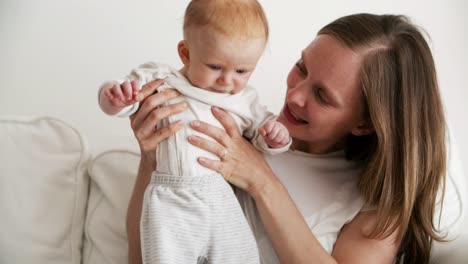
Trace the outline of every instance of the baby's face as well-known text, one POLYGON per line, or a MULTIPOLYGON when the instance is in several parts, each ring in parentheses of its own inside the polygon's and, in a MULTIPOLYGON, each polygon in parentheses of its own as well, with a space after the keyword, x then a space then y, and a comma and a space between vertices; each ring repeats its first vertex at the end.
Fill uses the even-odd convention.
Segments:
POLYGON ((185 75, 194 86, 207 90, 215 92, 235 94, 241 91, 245 87, 263 52, 265 45, 265 38, 251 39, 246 39, 232 38, 219 33, 211 29, 203 28, 201 29, 194 29, 190 36, 186 42, 189 52, 189 61, 185 65, 185 75))

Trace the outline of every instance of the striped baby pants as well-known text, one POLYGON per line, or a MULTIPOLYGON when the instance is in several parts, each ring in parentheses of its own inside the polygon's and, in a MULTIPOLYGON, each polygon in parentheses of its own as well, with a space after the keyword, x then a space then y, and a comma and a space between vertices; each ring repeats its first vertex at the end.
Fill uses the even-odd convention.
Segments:
POLYGON ((205 175, 198 177, 183 177, 153 173, 150 183, 145 191, 141 221, 141 239, 143 264, 192 264, 203 263, 226 264, 259 264, 259 256, 256 241, 230 185, 219 174, 205 175))

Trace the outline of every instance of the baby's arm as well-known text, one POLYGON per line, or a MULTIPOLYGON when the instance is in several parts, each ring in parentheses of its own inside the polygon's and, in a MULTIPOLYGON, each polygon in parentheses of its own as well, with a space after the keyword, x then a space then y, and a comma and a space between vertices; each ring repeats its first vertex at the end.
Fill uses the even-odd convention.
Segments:
POLYGON ((292 143, 292 140, 286 127, 282 124, 276 121, 277 117, 267 109, 264 105, 260 104, 258 95, 254 88, 248 85, 243 92, 241 100, 243 103, 242 112, 244 115, 242 119, 247 120, 241 127, 244 137, 248 138, 257 149, 264 153, 273 155, 287 151, 292 143))
POLYGON ((122 111, 126 107, 134 104, 138 101, 137 96, 139 89, 139 83, 136 79, 130 82, 127 80, 120 84, 116 82, 109 82, 104 84, 100 91, 99 98, 99 103, 102 109, 105 113, 110 115, 114 115, 122 111))
POLYGON ((265 122, 258 130, 259 134, 264 137, 265 143, 271 148, 280 148, 286 146, 290 141, 290 137, 289 132, 286 127, 275 119, 270 119, 265 122))

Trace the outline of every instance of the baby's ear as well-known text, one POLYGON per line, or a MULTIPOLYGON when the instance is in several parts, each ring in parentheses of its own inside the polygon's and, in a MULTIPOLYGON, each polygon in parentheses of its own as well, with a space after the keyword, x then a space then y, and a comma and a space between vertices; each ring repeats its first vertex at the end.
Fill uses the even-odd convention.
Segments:
POLYGON ((181 40, 178 44, 178 46, 177 47, 179 56, 183 64, 186 66, 188 65, 190 61, 189 50, 188 45, 186 40, 181 40))

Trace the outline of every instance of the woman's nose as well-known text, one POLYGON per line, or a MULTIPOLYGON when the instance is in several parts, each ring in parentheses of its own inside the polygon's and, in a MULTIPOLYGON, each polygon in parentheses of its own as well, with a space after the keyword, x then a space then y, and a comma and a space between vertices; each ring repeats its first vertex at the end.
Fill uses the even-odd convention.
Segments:
POLYGON ((287 95, 287 99, 288 103, 293 104, 294 104, 300 107, 304 107, 306 105, 307 99, 307 92, 305 88, 306 87, 296 86, 298 87, 291 88, 288 90, 287 95))

